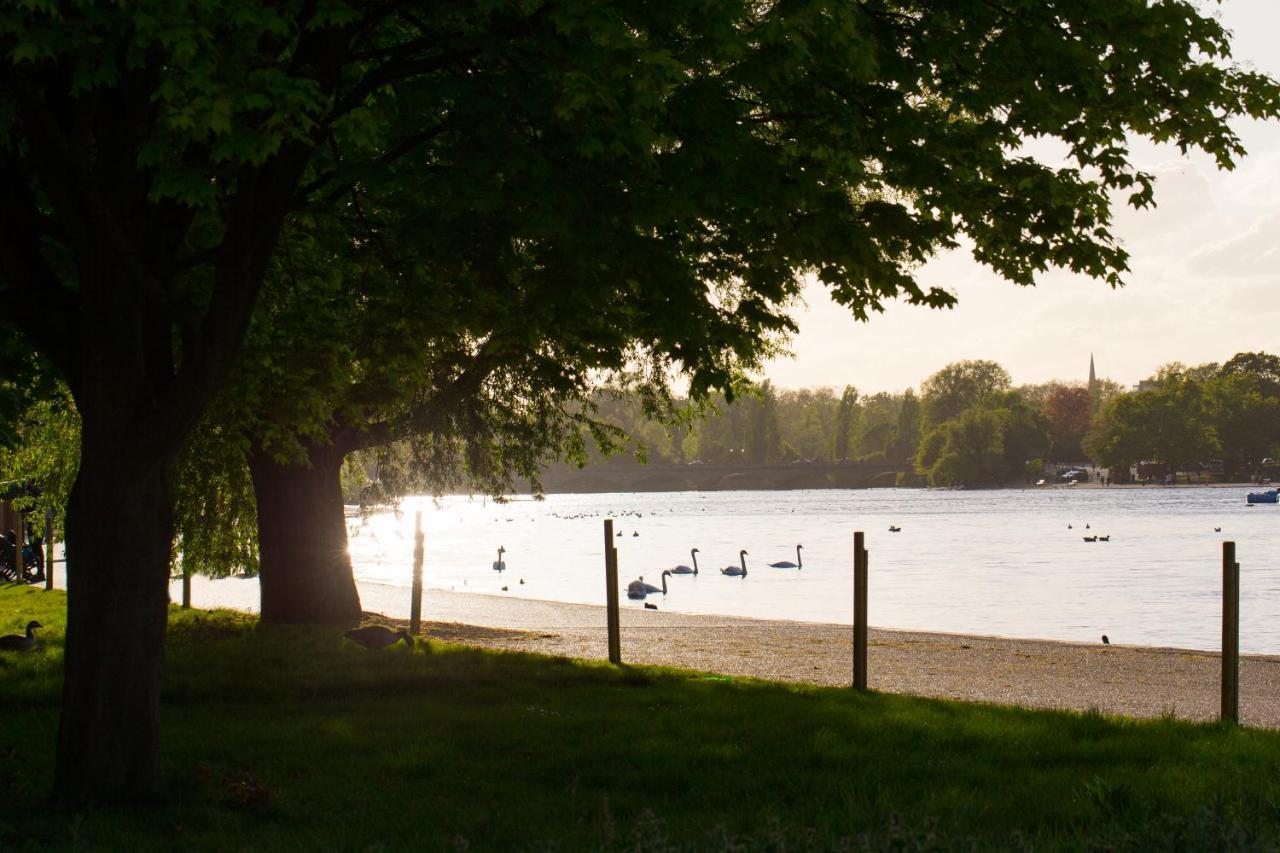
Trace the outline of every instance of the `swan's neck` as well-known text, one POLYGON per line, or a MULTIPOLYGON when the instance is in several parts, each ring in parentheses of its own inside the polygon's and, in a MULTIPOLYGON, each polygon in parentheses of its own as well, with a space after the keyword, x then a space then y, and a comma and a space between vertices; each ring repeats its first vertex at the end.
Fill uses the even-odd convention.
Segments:
POLYGON ((797 568, 802 567, 802 561, 801 550, 800 546, 797 546, 797 568))
POLYGON ((693 564, 694 575, 698 574, 698 568, 696 555, 696 551, 691 551, 691 555, 693 564))
POLYGON ((745 555, 740 552, 740 560, 742 571, 742 575, 745 576, 747 572, 745 561, 745 555))

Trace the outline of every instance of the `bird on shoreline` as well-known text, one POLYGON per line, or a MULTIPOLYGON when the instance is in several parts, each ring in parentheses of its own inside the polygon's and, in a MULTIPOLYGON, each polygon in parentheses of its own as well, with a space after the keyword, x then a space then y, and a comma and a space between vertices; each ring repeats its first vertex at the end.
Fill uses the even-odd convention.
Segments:
POLYGON ((648 603, 650 602, 644 602, 644 609, 655 610, 655 612, 658 608, 656 604, 648 603))
POLYGON ((25 635, 7 635, 0 638, 0 650, 13 651, 29 651, 36 643, 35 630, 43 627, 42 623, 33 620, 27 623, 25 635))
POLYGON ((406 629, 394 630, 382 625, 370 625, 347 631, 344 636, 361 646, 370 650, 386 648, 398 642, 403 640, 409 648, 415 644, 412 636, 406 629))
POLYGON ((1103 633, 1101 640, 1103 644, 1110 645, 1110 641, 1107 635, 1103 633))

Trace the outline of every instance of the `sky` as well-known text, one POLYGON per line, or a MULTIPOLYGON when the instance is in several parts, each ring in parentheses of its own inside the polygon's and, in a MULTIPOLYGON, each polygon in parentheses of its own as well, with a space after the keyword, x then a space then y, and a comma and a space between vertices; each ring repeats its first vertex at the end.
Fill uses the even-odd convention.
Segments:
MULTIPOLYGON (((1115 229, 1131 256, 1125 287, 1115 291, 1101 281, 1057 271, 1043 275, 1033 289, 1016 286, 973 261, 963 249, 937 256, 920 271, 922 284, 942 286, 960 299, 956 309, 936 310, 894 302, 862 324, 830 300, 820 283, 805 287, 805 305, 794 314, 801 331, 791 342, 793 357, 770 361, 763 374, 782 388, 853 385, 864 393, 901 390, 918 383, 949 362, 982 357, 1005 365, 1017 385, 1051 380, 1086 381, 1091 353, 1099 375, 1132 386, 1167 362, 1220 362, 1241 351, 1280 352, 1280 122, 1236 121, 1233 126, 1249 153, 1232 172, 1218 172, 1210 157, 1136 139, 1130 152, 1133 165, 1157 175, 1156 210, 1135 211, 1122 204, 1115 209, 1115 229)), ((1280 0, 1225 0, 1215 11, 1232 35, 1235 61, 1280 79, 1280 0)))

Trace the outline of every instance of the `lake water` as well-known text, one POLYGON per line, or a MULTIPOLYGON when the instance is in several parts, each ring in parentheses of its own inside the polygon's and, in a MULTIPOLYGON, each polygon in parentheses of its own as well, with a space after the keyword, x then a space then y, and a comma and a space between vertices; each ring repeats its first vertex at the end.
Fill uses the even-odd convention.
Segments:
MULTIPOLYGON (((639 575, 659 587, 662 568, 690 561, 690 548, 698 547, 700 575, 668 578, 670 593, 648 598, 666 611, 844 623, 852 620, 852 534, 864 529, 870 554, 869 619, 876 627, 1096 642, 1104 632, 1116 643, 1216 649, 1220 641, 1221 542, 1233 539, 1241 567, 1241 649, 1253 653, 1280 653, 1280 506, 1245 507, 1246 488, 1070 489, 974 491, 890 490, 553 495, 540 502, 522 497, 504 505, 480 498, 407 499, 400 511, 350 520, 350 548, 359 582, 406 587, 410 585, 414 510, 424 511, 425 586, 435 588, 593 604, 604 603, 602 519, 614 517, 621 589, 639 575), (719 568, 739 562, 739 549, 748 550, 746 579, 720 575, 719 568), (797 543, 804 544, 802 571, 769 568, 766 563, 794 559, 797 543), (491 569, 499 545, 505 547, 506 572, 491 569), (1110 542, 1085 543, 1085 534, 1110 535, 1110 542)), ((623 598, 623 607, 643 606, 623 598)))

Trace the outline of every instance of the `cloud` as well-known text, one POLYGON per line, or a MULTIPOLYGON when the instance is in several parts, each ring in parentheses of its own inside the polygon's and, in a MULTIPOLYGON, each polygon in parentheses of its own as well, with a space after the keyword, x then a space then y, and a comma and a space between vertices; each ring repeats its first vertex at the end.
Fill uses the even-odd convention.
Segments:
POLYGON ((1280 266, 1280 212, 1271 212, 1257 219, 1246 231, 1204 247, 1193 253, 1187 260, 1187 267, 1191 272, 1206 276, 1221 277, 1251 277, 1273 274, 1280 266))

